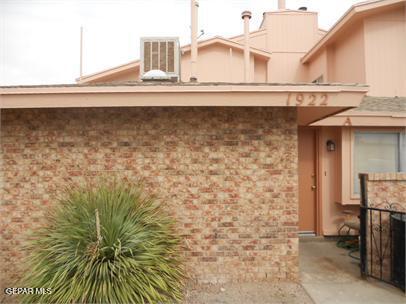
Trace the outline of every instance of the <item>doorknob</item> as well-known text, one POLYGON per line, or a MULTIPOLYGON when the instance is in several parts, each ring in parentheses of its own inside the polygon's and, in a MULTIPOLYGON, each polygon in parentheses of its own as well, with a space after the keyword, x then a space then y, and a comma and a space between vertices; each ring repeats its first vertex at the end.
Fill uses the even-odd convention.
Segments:
POLYGON ((314 184, 312 187, 311 185, 311 189, 314 190, 317 188, 314 184))

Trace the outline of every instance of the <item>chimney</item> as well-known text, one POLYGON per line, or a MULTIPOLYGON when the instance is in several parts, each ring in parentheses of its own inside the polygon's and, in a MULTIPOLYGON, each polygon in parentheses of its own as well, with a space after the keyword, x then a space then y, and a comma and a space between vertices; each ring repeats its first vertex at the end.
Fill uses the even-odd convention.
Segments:
POLYGON ((286 8, 286 0, 278 0, 278 10, 285 10, 286 8))
POLYGON ((197 64, 198 50, 197 46, 198 24, 198 9, 199 5, 197 0, 191 0, 191 70, 190 81, 193 82, 197 82, 197 64))
POLYGON ((250 56, 249 35, 249 25, 252 14, 250 11, 244 11, 242 14, 242 18, 244 21, 244 82, 249 82, 250 68, 250 56))

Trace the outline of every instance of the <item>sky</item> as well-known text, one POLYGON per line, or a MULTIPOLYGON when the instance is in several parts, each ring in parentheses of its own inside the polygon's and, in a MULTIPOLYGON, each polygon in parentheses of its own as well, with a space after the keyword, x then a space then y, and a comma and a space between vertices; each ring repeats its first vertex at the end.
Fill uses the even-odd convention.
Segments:
MULTIPOLYGON (((178 36, 182 45, 190 43, 190 0, 0 0, 0 85, 25 85, 74 83, 80 72, 80 26, 84 27, 83 62, 83 75, 93 73, 138 59, 140 36, 178 36)), ((204 30, 205 34, 199 39, 206 39, 216 35, 227 37, 242 34, 243 26, 241 12, 249 9, 253 14, 251 21, 251 30, 257 30, 262 20, 262 13, 277 9, 277 0, 199 0, 199 30, 204 30)), ((287 0, 287 9, 296 9, 305 5, 309 10, 319 12, 319 28, 327 30, 353 5, 361 0, 287 0)))

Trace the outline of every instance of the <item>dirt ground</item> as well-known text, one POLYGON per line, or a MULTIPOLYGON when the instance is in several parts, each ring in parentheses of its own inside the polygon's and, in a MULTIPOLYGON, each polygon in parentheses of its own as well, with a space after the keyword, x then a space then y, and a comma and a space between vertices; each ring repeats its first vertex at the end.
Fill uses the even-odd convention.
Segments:
POLYGON ((191 304, 277 304, 312 304, 313 302, 301 285, 293 283, 245 283, 241 284, 227 284, 220 286, 213 286, 209 285, 191 288, 187 291, 184 303, 191 304))

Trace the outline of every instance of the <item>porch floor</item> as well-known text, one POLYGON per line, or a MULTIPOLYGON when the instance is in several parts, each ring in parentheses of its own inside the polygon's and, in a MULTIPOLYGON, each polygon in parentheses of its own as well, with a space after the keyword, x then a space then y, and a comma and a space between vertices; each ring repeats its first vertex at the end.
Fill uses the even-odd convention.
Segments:
POLYGON ((406 296, 401 290, 384 283, 372 279, 364 280, 360 277, 359 261, 349 257, 347 250, 336 247, 336 241, 322 238, 305 237, 300 239, 300 261, 301 281, 304 288, 316 304, 344 303, 353 304, 360 303, 364 304, 381 303, 389 304, 394 303, 406 303, 406 296))

